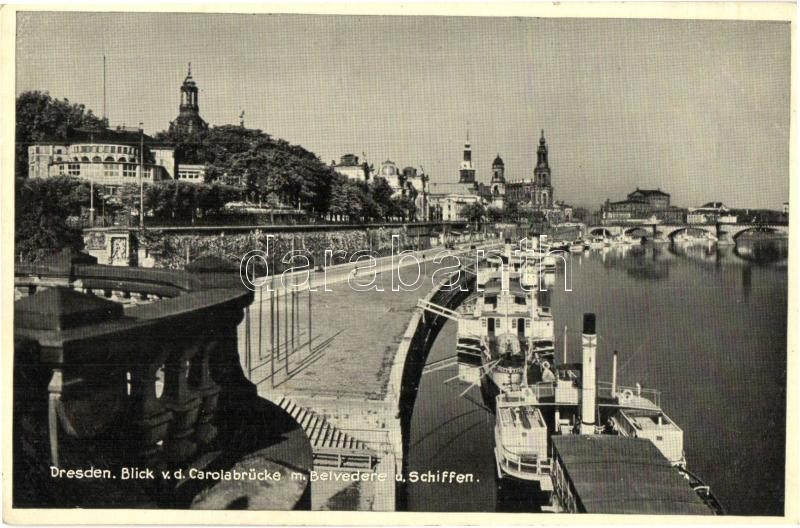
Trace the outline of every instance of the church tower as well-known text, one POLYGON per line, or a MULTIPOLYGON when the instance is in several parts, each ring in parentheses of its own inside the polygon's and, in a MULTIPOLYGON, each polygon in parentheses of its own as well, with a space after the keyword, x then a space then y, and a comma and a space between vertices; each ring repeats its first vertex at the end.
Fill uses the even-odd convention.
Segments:
POLYGON ((170 123, 170 132, 181 132, 187 134, 192 134, 207 129, 207 124, 201 117, 199 113, 198 88, 191 74, 191 63, 189 63, 188 72, 180 88, 181 99, 179 109, 179 114, 175 120, 170 123))
POLYGON ((466 184, 470 184, 474 185, 476 183, 475 174, 475 170, 472 163, 472 152, 471 145, 469 141, 469 137, 467 134, 467 140, 464 145, 463 159, 460 165, 459 175, 460 173, 459 183, 466 184))
POLYGON ((504 162, 498 153, 492 165, 492 176, 490 184, 491 191, 492 205, 501 209, 504 206, 506 191, 504 172, 504 162))
POLYGON ((537 162, 534 171, 534 187, 533 204, 539 207, 548 208, 552 206, 553 202, 553 191, 551 183, 551 173, 548 160, 548 150, 543 130, 542 129, 537 152, 537 162))

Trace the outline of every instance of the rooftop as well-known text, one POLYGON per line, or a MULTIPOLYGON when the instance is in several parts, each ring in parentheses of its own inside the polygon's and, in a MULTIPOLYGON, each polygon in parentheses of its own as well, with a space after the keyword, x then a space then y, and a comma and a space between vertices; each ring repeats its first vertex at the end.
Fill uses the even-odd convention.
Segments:
POLYGON ((640 189, 637 187, 633 194, 636 193, 640 193, 644 195, 655 195, 670 196, 669 194, 664 192, 659 189, 653 190, 644 189, 640 189))
MULTIPOLYGON (((138 145, 141 139, 139 130, 135 129, 120 127, 115 128, 97 129, 76 129, 71 131, 68 136, 64 139, 54 137, 44 138, 34 143, 40 144, 54 144, 65 145, 81 143, 92 143, 138 145)), ((151 145, 158 144, 151 135, 143 134, 143 139, 146 144, 151 145)))
POLYGON ((689 484, 649 440, 611 435, 565 435, 552 437, 554 449, 577 493, 579 502, 587 513, 711 515, 711 511, 691 488, 689 484))

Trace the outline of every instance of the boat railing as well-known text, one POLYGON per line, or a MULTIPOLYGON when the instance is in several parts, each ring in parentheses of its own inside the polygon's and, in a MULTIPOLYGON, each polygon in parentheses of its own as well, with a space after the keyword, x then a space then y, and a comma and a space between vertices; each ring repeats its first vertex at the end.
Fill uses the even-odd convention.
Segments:
POLYGON ((498 462, 502 468, 520 473, 525 473, 539 475, 549 475, 552 467, 550 458, 541 458, 535 455, 527 456, 523 456, 510 452, 501 445, 496 446, 500 457, 498 462))
POLYGON ((638 407, 642 406, 647 407, 652 407, 649 405, 642 405, 642 399, 646 400, 658 407, 661 407, 661 392, 655 389, 643 388, 639 386, 635 387, 617 385, 615 392, 612 392, 612 383, 598 380, 597 385, 597 396, 601 399, 614 399, 618 397, 621 404, 627 406, 638 407))
POLYGON ((555 387, 552 382, 540 382, 529 386, 535 397, 539 400, 543 398, 553 398, 555 395, 555 387))

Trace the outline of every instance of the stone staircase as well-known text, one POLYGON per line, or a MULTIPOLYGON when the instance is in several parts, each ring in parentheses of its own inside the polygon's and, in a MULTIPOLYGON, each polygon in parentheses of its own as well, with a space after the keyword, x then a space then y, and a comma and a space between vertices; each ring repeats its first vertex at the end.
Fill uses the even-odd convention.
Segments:
POLYGON ((344 470, 364 470, 371 471, 379 461, 379 457, 375 451, 367 446, 365 442, 356 438, 344 431, 340 430, 323 417, 312 410, 297 404, 285 396, 278 399, 278 405, 291 415, 303 429, 311 442, 315 468, 339 469, 344 470))

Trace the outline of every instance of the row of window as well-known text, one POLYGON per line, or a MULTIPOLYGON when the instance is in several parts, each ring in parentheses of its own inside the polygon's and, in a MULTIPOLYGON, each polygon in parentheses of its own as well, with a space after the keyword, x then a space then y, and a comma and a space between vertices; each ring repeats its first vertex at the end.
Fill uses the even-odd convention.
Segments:
POLYGON ((127 146, 107 145, 72 145, 70 148, 73 153, 79 152, 84 153, 90 153, 94 152, 101 153, 115 153, 132 154, 136 152, 136 148, 127 146))
POLYGON ((199 172, 191 171, 192 172, 186 171, 178 171, 178 179, 188 179, 195 180, 202 179, 203 175, 199 172))
MULTIPOLYGON (((81 157, 80 159, 76 156, 70 161, 87 163, 91 162, 95 163, 108 162, 133 162, 137 161, 132 158, 129 159, 123 156, 118 159, 114 159, 114 157, 110 156, 106 156, 105 159, 102 159, 98 156, 94 156, 91 160, 86 156, 81 157)), ((56 156, 54 161, 58 163, 65 161, 60 156, 56 156)))
MULTIPOLYGON (((502 327, 503 318, 494 318, 494 326, 496 330, 502 327)), ((517 318, 511 318, 511 328, 516 330, 517 326, 517 318)), ((487 327, 487 320, 493 318, 481 318, 481 323, 482 327, 487 327)), ((524 319, 526 327, 530 328, 531 324, 530 319, 524 319)))
MULTIPOLYGON (((120 173, 120 165, 116 164, 105 164, 103 167, 103 176, 108 177, 116 177, 120 175, 132 178, 137 177, 138 173, 136 164, 122 164, 120 173)), ((71 163, 64 165, 65 164, 58 165, 58 175, 81 176, 81 169, 82 165, 79 163, 71 163)), ((143 174, 146 179, 152 177, 152 169, 145 169, 143 174)))
MULTIPOLYGON (((69 150, 73 153, 109 153, 132 154, 136 153, 138 151, 135 147, 111 145, 72 145, 69 150)), ((55 147, 55 154, 67 154, 67 149, 60 147, 55 147)), ((35 146, 33 151, 37 154, 41 154, 41 149, 39 146, 35 146)))

